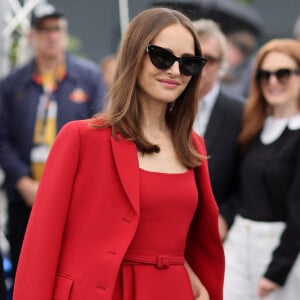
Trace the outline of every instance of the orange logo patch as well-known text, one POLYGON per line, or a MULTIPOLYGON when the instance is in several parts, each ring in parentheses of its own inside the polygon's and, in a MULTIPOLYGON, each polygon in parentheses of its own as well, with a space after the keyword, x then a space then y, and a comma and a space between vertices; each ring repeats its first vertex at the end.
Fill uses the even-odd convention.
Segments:
POLYGON ((74 102, 77 103, 82 103, 87 101, 89 97, 89 95, 81 88, 76 88, 76 90, 75 88, 71 94, 70 93, 69 99, 74 102))

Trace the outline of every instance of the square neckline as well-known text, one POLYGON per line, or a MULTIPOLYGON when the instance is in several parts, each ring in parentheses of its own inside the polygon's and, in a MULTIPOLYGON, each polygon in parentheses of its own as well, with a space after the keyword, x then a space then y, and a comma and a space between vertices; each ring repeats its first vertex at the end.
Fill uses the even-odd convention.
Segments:
POLYGON ((144 172, 150 174, 148 173, 152 174, 169 175, 185 175, 189 173, 189 172, 193 169, 189 168, 184 172, 174 173, 176 172, 164 172, 149 170, 144 169, 140 167, 139 168, 140 172, 144 172))

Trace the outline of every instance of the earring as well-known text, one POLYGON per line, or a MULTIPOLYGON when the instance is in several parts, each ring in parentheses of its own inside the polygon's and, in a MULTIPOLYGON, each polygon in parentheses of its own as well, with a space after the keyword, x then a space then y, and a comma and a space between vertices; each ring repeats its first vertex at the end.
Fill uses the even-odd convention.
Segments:
POLYGON ((168 107, 168 109, 171 113, 172 112, 175 106, 175 101, 171 103, 170 103, 168 107))

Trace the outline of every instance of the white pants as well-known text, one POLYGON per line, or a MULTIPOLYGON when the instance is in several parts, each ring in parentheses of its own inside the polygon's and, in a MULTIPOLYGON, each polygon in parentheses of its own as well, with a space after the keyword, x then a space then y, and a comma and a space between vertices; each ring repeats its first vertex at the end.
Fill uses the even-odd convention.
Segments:
POLYGON ((264 273, 272 257, 272 253, 279 243, 281 234, 285 227, 284 222, 257 222, 237 216, 225 242, 224 247, 226 262, 224 288, 224 300, 257 300, 261 299, 268 300, 295 300, 300 299, 300 255, 297 259, 284 286, 278 290, 271 293, 268 297, 262 298, 258 297, 257 292, 258 286, 258 282, 264 273))

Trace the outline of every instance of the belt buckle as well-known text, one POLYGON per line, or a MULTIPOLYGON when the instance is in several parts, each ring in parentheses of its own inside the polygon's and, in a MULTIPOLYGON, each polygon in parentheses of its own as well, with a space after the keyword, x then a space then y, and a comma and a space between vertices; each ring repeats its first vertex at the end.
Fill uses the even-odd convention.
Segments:
POLYGON ((165 269, 169 268, 170 264, 170 256, 168 255, 158 255, 157 258, 157 268, 161 269, 165 269))

